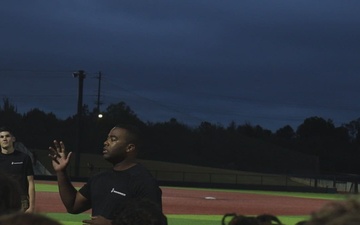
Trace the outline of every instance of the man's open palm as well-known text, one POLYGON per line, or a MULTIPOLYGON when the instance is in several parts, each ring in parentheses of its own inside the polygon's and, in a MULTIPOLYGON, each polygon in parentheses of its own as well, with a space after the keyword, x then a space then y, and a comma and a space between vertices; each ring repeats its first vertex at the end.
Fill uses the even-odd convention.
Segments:
POLYGON ((51 152, 49 155, 49 156, 52 160, 52 164, 54 169, 56 172, 65 170, 69 162, 72 152, 70 152, 67 154, 65 150, 65 146, 63 142, 62 141, 58 142, 59 141, 54 140, 54 147, 49 147, 49 149, 51 152))

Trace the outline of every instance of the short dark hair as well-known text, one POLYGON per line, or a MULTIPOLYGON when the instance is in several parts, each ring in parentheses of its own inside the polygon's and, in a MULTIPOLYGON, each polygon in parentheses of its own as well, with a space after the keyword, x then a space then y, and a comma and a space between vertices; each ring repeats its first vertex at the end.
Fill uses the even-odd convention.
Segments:
POLYGON ((139 128, 137 126, 130 124, 118 124, 114 127, 124 129, 126 130, 128 134, 127 141, 136 145, 137 146, 141 145, 141 134, 139 128))
POLYGON ((0 132, 9 132, 13 137, 14 135, 14 133, 12 129, 8 127, 4 126, 0 127, 0 132))
POLYGON ((140 224, 155 225, 167 225, 167 217, 163 213, 159 205, 148 199, 135 198, 127 201, 119 210, 119 211, 115 218, 112 222, 113 225, 136 225, 140 224))

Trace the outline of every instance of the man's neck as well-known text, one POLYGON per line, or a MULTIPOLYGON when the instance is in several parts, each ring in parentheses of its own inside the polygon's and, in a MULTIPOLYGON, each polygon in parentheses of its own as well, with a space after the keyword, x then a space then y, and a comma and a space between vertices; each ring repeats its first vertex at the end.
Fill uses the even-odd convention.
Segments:
POLYGON ((114 164, 113 169, 117 171, 123 171, 128 169, 134 166, 135 164, 136 166, 136 161, 133 159, 127 159, 125 160, 124 160, 116 164, 114 164))
POLYGON ((14 152, 14 148, 1 148, 1 153, 4 154, 12 154, 14 152))

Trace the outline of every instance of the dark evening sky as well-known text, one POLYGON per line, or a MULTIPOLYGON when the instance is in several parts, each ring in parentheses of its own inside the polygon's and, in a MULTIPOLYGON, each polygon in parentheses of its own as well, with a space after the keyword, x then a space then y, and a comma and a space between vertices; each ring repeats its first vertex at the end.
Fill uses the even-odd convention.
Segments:
POLYGON ((37 107, 46 112, 52 112, 61 118, 76 114, 77 90, 77 79, 72 78, 72 72, 84 69, 87 75, 84 81, 84 103, 95 108, 98 84, 97 74, 102 71, 101 90, 102 110, 112 103, 125 101, 143 121, 160 122, 175 118, 180 122, 195 126, 205 121, 226 126, 233 120, 238 124, 250 123, 268 129, 275 130, 288 124, 295 128, 308 117, 317 116, 333 120, 337 126, 360 117, 360 1, 304 0, 300 1, 278 0, 261 1, 255 0, 244 1, 234 0, 217 1, 211 0, 172 0, 78 1, 14 1, 6 0, 1 2, 0 13, 1 41, 0 46, 0 92, 2 97, 8 97, 21 113, 37 107))

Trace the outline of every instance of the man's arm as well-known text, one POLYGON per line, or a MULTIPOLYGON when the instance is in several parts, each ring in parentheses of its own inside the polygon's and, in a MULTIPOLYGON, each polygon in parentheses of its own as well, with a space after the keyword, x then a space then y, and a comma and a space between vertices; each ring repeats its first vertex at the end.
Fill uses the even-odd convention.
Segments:
POLYGON ((29 208, 24 212, 29 213, 33 213, 35 210, 35 191, 34 176, 30 175, 32 176, 27 176, 28 184, 28 188, 29 204, 29 208))
POLYGON ((84 196, 79 193, 71 183, 70 178, 67 176, 66 171, 58 171, 56 174, 57 176, 59 191, 61 199, 68 212, 73 214, 77 214, 83 212, 87 210, 91 207, 89 202, 84 196))
POLYGON ((79 193, 72 184, 69 177, 66 172, 66 169, 70 159, 72 153, 66 154, 64 144, 61 142, 54 141, 54 147, 48 148, 53 152, 49 155, 52 159, 52 164, 57 176, 59 191, 61 199, 68 212, 72 214, 77 214, 83 212, 87 210, 91 207, 89 200, 79 193))

